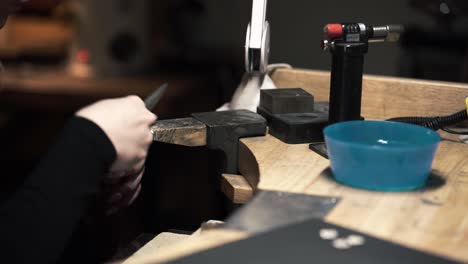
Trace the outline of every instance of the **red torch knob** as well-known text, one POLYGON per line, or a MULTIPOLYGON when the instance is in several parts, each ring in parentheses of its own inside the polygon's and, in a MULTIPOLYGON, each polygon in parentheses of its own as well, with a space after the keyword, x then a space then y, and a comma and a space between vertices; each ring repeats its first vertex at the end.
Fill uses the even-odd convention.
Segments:
POLYGON ((341 37, 343 34, 343 29, 341 24, 327 24, 324 28, 324 32, 326 35, 328 39, 335 39, 341 37))

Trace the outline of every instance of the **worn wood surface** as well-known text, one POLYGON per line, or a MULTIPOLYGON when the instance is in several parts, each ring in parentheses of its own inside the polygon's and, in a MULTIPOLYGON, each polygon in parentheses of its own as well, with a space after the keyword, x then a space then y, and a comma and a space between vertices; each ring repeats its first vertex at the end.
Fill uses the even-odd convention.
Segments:
MULTIPOLYGON (((400 78, 385 77, 365 75, 363 81, 362 113, 365 118, 370 119, 389 119, 387 118, 415 115, 423 115, 421 116, 451 114, 463 109, 465 104, 464 99, 468 94, 467 86, 465 84, 400 78)), ((294 69, 282 69, 276 71, 272 78, 277 86, 283 88, 302 88, 314 95, 315 101, 329 101, 330 73, 321 71, 294 69)))
MULTIPOLYGON (((309 150, 308 144, 288 145, 271 136, 242 139, 239 156, 250 157, 242 159, 243 163, 239 164, 242 175, 246 175, 251 184, 257 182, 253 187, 258 190, 273 190, 342 197, 342 202, 327 216, 326 221, 353 229, 407 246, 468 262, 468 234, 468 149, 468 145, 448 139, 442 141, 437 152, 433 167, 432 185, 425 189, 411 192, 389 193, 367 191, 350 188, 337 183, 332 179, 328 160, 309 150)), ((384 119, 397 116, 420 115, 434 115, 449 114, 464 108, 464 99, 468 94, 468 85, 366 76, 364 80, 363 95, 363 114, 367 117, 375 119, 384 119)), ((328 74, 322 72, 294 70, 278 71, 274 78, 277 84, 292 87, 303 87, 313 91, 313 95, 325 101, 328 97, 328 74)))
POLYGON ((172 246, 165 247, 163 252, 155 252, 152 254, 145 254, 137 255, 124 262, 124 264, 142 264, 163 263, 174 259, 183 257, 204 250, 212 248, 231 242, 246 238, 248 235, 244 233, 235 231, 225 230, 208 230, 199 235, 190 237, 181 243, 178 243, 172 246))
POLYGON ((141 248, 130 257, 127 259, 122 260, 104 264, 119 264, 131 261, 131 259, 134 259, 147 256, 148 255, 152 255, 158 252, 164 251, 166 247, 172 246, 185 241, 190 237, 190 235, 173 233, 169 232, 164 232, 159 234, 155 237, 149 242, 141 248))
POLYGON ((207 130, 206 125, 199 121, 193 118, 182 118, 178 119, 161 120, 155 123, 155 125, 150 128, 152 132, 154 141, 162 142, 167 143, 185 146, 205 146, 207 142, 207 130))
POLYGON ((259 167, 257 190, 270 190, 303 193, 317 195, 343 197, 338 206, 327 216, 326 221, 356 230, 407 246, 461 260, 468 261, 468 252, 464 249, 468 248, 468 183, 468 145, 450 141, 443 141, 438 149, 433 166, 434 179, 431 186, 425 189, 411 192, 389 193, 367 191, 350 188, 337 183, 332 179, 329 167, 329 161, 309 150, 307 144, 295 145, 288 145, 271 136, 257 138, 241 139, 242 144, 253 152, 257 162, 253 164, 242 164, 241 171, 246 172, 259 167))
MULTIPOLYGON (((329 161, 309 150, 308 144, 288 145, 271 136, 241 139, 239 150, 239 170, 254 190, 274 190, 318 195, 343 197, 341 201, 324 220, 329 222, 410 247, 459 260, 468 262, 468 182, 468 145, 454 141, 452 137, 447 137, 440 145, 433 164, 433 176, 430 187, 413 192, 383 193, 354 189, 339 184, 332 180, 329 168, 329 161)), ((365 76, 364 83, 363 114, 370 119, 384 119, 397 116, 418 115, 436 115, 449 114, 464 108, 464 97, 468 95, 468 85, 370 76, 365 76)), ((317 101, 328 101, 329 74, 317 71, 293 70, 278 70, 272 78, 281 87, 301 87, 313 93, 317 101)), ((167 252, 150 256, 143 260, 131 263, 159 263, 231 241, 246 238, 246 234, 233 234, 229 231, 218 230, 215 234, 199 237, 187 244, 183 243, 167 252)))
POLYGON ((253 188, 251 186, 243 176, 240 175, 224 174, 223 173, 221 183, 221 189, 224 194, 235 204, 243 204, 251 200, 254 194, 253 188))

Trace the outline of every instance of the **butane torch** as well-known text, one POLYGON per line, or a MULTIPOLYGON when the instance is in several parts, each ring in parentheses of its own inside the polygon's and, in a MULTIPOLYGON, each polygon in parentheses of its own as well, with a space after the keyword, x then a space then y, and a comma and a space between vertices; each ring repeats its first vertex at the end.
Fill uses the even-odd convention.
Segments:
POLYGON ((332 57, 332 62, 330 92, 329 125, 338 122, 362 119, 361 114, 362 80, 363 72, 364 56, 368 50, 368 44, 371 42, 397 42, 403 30, 403 26, 398 25, 373 26, 360 23, 339 23, 335 24, 327 24, 324 28, 325 38, 322 43, 322 49, 331 51, 332 57))

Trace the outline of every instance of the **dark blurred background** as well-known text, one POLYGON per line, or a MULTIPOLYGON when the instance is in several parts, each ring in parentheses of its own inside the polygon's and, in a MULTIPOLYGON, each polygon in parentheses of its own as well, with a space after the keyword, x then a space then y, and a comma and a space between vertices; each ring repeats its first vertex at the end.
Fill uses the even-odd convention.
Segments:
MULTIPOLYGON (((161 83, 169 82, 170 89, 155 111, 161 119, 183 117, 195 112, 212 111, 230 98, 243 73, 245 33, 251 14, 251 1, 182 0, 68 0, 56 5, 57 0, 30 0, 29 4, 10 20, 0 34, 0 59, 5 69, 0 75, 0 138, 1 194, 4 199, 17 188, 47 149, 68 118, 79 108, 99 99, 134 94, 145 96, 161 83)), ((362 22, 372 24, 404 24, 407 30, 399 43, 372 45, 365 61, 365 73, 372 74, 460 82, 468 81, 467 41, 468 37, 468 2, 464 0, 415 0, 379 1, 365 0, 343 1, 269 0, 267 16, 272 30, 270 63, 288 63, 295 67, 328 70, 330 66, 330 55, 320 49, 323 25, 332 22, 362 22)), ((153 234, 169 230, 195 231, 202 221, 224 218, 232 208, 220 192, 219 179, 222 161, 218 154, 202 148, 192 149, 156 143, 150 149, 142 194, 135 205, 119 215, 109 219, 90 212, 90 220, 83 224, 79 237, 84 236, 99 237, 93 245, 106 257, 116 254, 116 250, 142 233, 153 234)))

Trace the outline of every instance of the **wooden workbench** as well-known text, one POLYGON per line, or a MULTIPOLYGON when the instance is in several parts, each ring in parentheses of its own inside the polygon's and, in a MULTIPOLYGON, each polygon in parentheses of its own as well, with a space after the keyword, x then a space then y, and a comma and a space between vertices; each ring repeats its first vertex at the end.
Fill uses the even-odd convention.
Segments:
MULTIPOLYGON (((338 196, 342 198, 338 205, 326 216, 325 221, 355 230, 409 247, 463 261, 468 263, 468 191, 468 145, 458 142, 454 138, 443 135, 444 139, 439 146, 433 166, 433 177, 438 178, 437 184, 424 189, 410 192, 386 193, 354 189, 338 184, 329 177, 329 161, 309 150, 308 144, 288 145, 271 136, 242 139, 239 151, 239 164, 240 172, 255 192, 262 190, 270 190, 329 196, 338 196)), ((384 119, 392 117, 415 115, 441 115, 453 113, 464 108, 464 99, 468 94, 468 85, 370 76, 364 78, 362 114, 369 119, 384 119)), ((156 252, 128 259, 125 263, 159 263, 191 254, 198 251, 248 237, 249 234, 219 229, 207 231, 198 236, 167 248, 162 252, 156 252)), ((328 101, 329 74, 324 72, 299 70, 279 70, 272 76, 278 87, 301 87, 314 94, 316 101, 328 101)), ((235 191, 243 186, 231 186, 235 191)))

